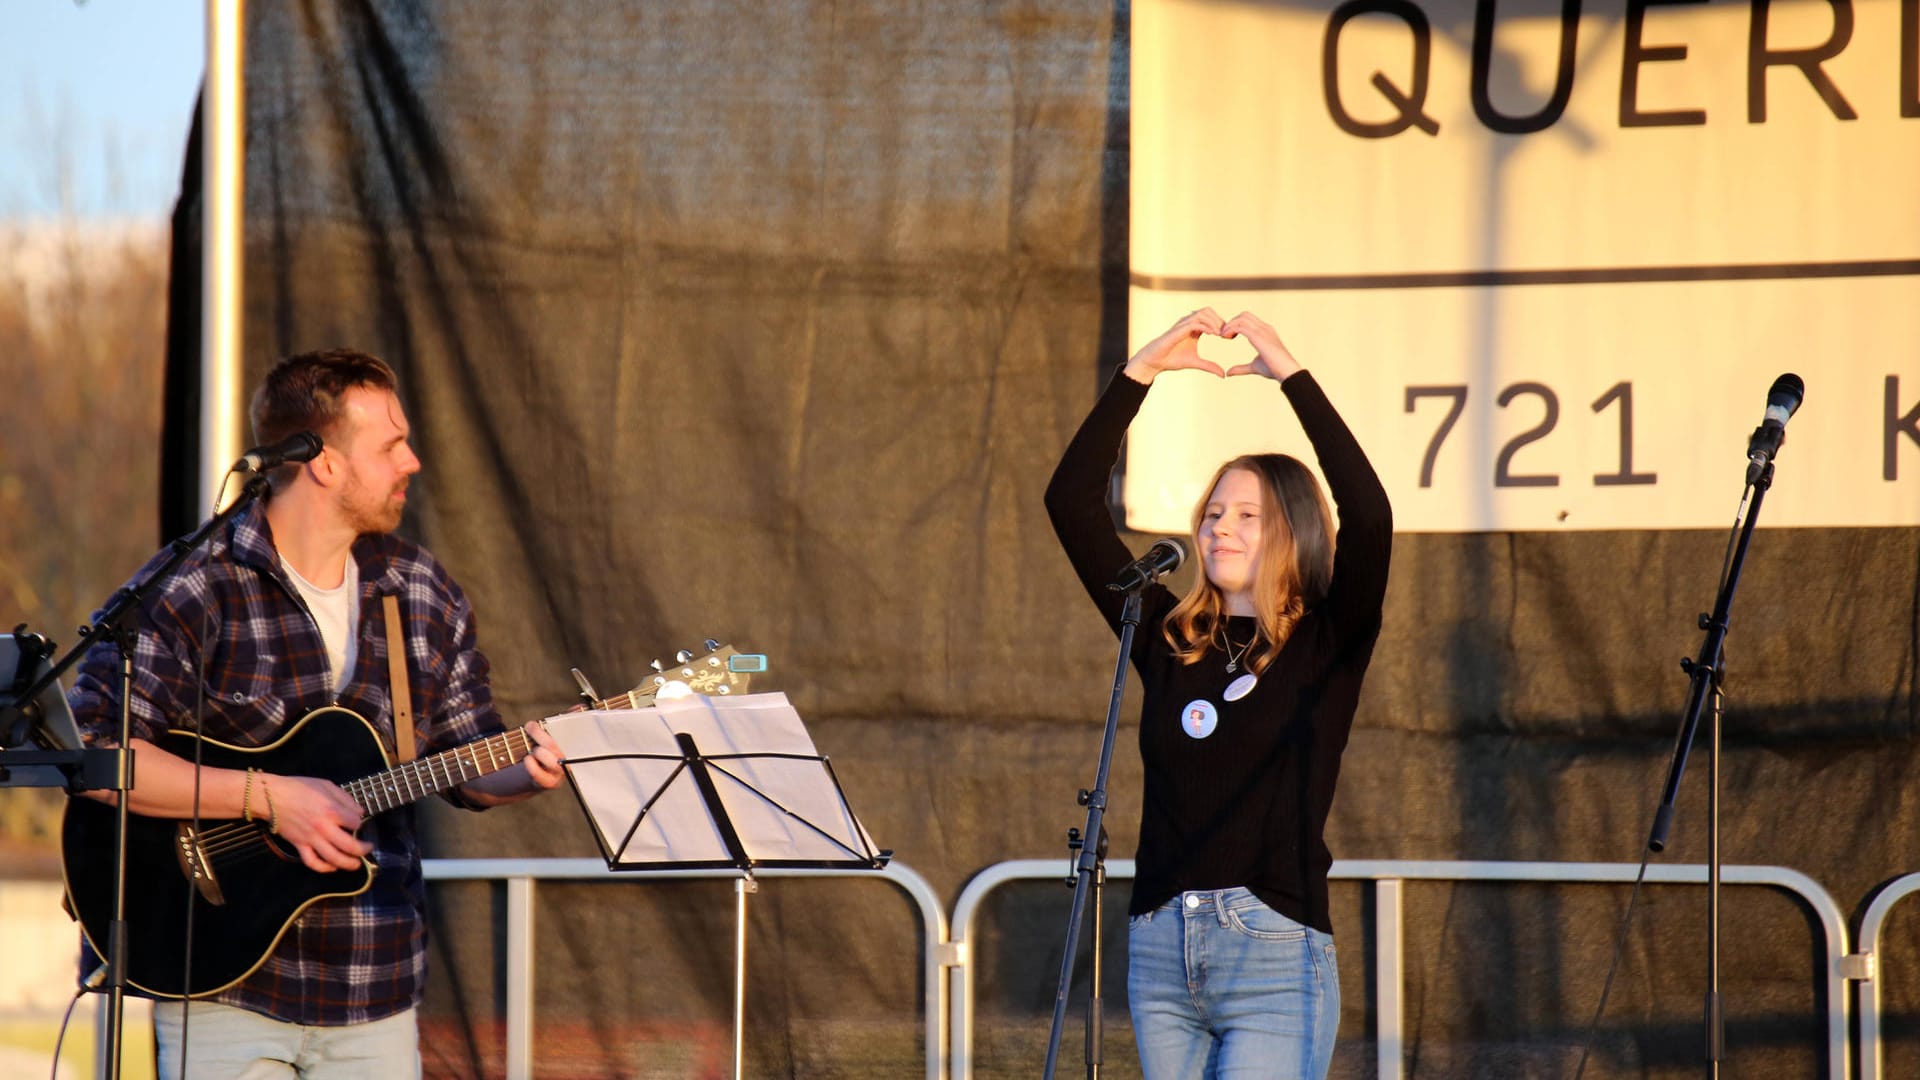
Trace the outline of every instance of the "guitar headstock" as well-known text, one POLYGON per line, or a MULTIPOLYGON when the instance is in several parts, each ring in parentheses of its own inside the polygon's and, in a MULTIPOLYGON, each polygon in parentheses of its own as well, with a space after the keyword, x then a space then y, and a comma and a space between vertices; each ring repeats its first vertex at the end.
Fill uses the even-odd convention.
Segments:
POLYGON ((766 672, 768 666, 765 654, 746 654, 710 639, 703 644, 708 652, 698 657, 685 649, 677 653, 671 666, 657 659, 651 664, 655 672, 630 691, 591 703, 594 709, 626 709, 646 707, 663 698, 670 699, 687 695, 730 696, 746 692, 753 676, 766 672))

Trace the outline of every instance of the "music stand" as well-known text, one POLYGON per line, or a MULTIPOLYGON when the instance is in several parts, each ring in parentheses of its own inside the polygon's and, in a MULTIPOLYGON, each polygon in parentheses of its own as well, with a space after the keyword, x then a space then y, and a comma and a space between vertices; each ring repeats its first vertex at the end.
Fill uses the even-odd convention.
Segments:
POLYGON ((743 1076, 745 1015, 747 894, 757 890, 756 868, 884 869, 892 851, 878 850, 853 813, 828 759, 816 751, 798 714, 780 692, 727 697, 683 696, 640 709, 573 712, 543 721, 565 754, 564 768, 610 870, 737 869, 733 1038, 734 1078, 743 1076))

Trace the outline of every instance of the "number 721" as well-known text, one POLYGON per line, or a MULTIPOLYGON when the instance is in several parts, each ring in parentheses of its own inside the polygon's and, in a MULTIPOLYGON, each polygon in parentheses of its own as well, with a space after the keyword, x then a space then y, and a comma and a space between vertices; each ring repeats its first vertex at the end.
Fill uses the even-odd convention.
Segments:
MULTIPOLYGON (((1494 487, 1551 487, 1560 485, 1559 475, 1548 473, 1518 474, 1512 471, 1514 456, 1524 447, 1548 435, 1557 424, 1560 410, 1558 396, 1551 388, 1539 382, 1516 382, 1506 387, 1495 400, 1503 410, 1522 396, 1538 397, 1545 407, 1542 421, 1508 439, 1497 456, 1494 471, 1494 487)), ((1656 483, 1658 474, 1633 470, 1633 410, 1631 381, 1622 381, 1612 386, 1590 405, 1596 414, 1619 402, 1618 470, 1593 476, 1595 486, 1650 485, 1656 483)), ((1420 468, 1419 487, 1430 489, 1435 466, 1441 447, 1464 411, 1468 393, 1467 385, 1406 386, 1404 412, 1412 414, 1422 398, 1441 398, 1450 403, 1426 448, 1420 468)))

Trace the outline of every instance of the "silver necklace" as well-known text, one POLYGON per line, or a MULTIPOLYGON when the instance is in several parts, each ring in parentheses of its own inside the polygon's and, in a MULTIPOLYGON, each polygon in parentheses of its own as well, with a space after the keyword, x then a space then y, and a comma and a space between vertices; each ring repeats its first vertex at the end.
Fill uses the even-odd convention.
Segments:
POLYGON ((1257 639, 1257 634, 1244 645, 1239 647, 1238 653, 1234 652, 1234 646, 1230 638, 1223 635, 1226 641, 1228 658, 1225 671, 1230 674, 1238 670, 1240 660, 1244 658, 1251 647, 1257 639))

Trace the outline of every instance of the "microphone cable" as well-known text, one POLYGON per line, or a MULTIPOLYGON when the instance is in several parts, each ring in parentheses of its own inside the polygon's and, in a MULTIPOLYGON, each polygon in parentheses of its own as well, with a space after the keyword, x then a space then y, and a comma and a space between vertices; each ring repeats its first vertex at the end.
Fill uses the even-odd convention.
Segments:
MULTIPOLYGON (((1594 1039, 1611 990, 1630 929, 1639 894, 1649 866, 1652 853, 1649 846, 1643 846, 1642 859, 1617 931, 1614 948, 1598 1002, 1581 1044, 1581 1050, 1573 1080, 1581 1080, 1591 1052, 1594 1039)), ((1750 481, 1744 489, 1736 511, 1736 518, 1727 543, 1715 592, 1716 598, 1724 591, 1742 524, 1745 520, 1754 486, 1750 481)), ((1719 726, 1723 713, 1723 693, 1718 678, 1725 655, 1724 643, 1720 655, 1709 660, 1716 674, 1709 691, 1714 727, 1719 726)), ((1650 835, 1653 821, 1650 817, 1640 835, 1650 835)), ((1675 733, 1675 753, 1679 752, 1679 733, 1675 733)))
MULTIPOLYGON (((205 732, 205 676, 207 640, 212 634, 212 611, 203 607, 202 632, 196 659, 194 721, 195 729, 193 768, 194 781, 190 827, 196 839, 201 835, 201 812, 204 738, 205 732)), ((198 888, 190 873, 185 880, 186 898, 183 933, 182 981, 179 1076, 188 1077, 188 1058, 196 909, 194 901, 198 888)), ((234 473, 230 471, 223 479, 215 500, 215 514, 224 501, 234 473)))
MULTIPOLYGON (((1644 883, 1652 855, 1651 849, 1643 845, 1643 852, 1636 877, 1631 888, 1628 901, 1617 929, 1613 952, 1596 1007, 1581 1043, 1581 1050, 1573 1080, 1580 1080, 1583 1075, 1629 934, 1641 887, 1644 883)), ((1711 694, 1711 706, 1716 726, 1721 718, 1723 701, 1721 692, 1716 687, 1711 694)), ((1648 834, 1651 829, 1651 818, 1641 834, 1648 834)))
POLYGON ((1651 852, 1643 849, 1643 855, 1622 917, 1618 926, 1613 952, 1597 1004, 1581 1043, 1581 1050, 1573 1080, 1581 1080, 1591 1052, 1601 1018, 1608 1000, 1629 933, 1639 894, 1649 866, 1651 852))
POLYGON ((50 1062, 49 1080, 59 1080, 61 1055, 65 1036, 77 1005, 86 994, 96 986, 95 980, 105 969, 101 968, 82 980, 73 995, 64 1013, 57 1035, 50 1062))

